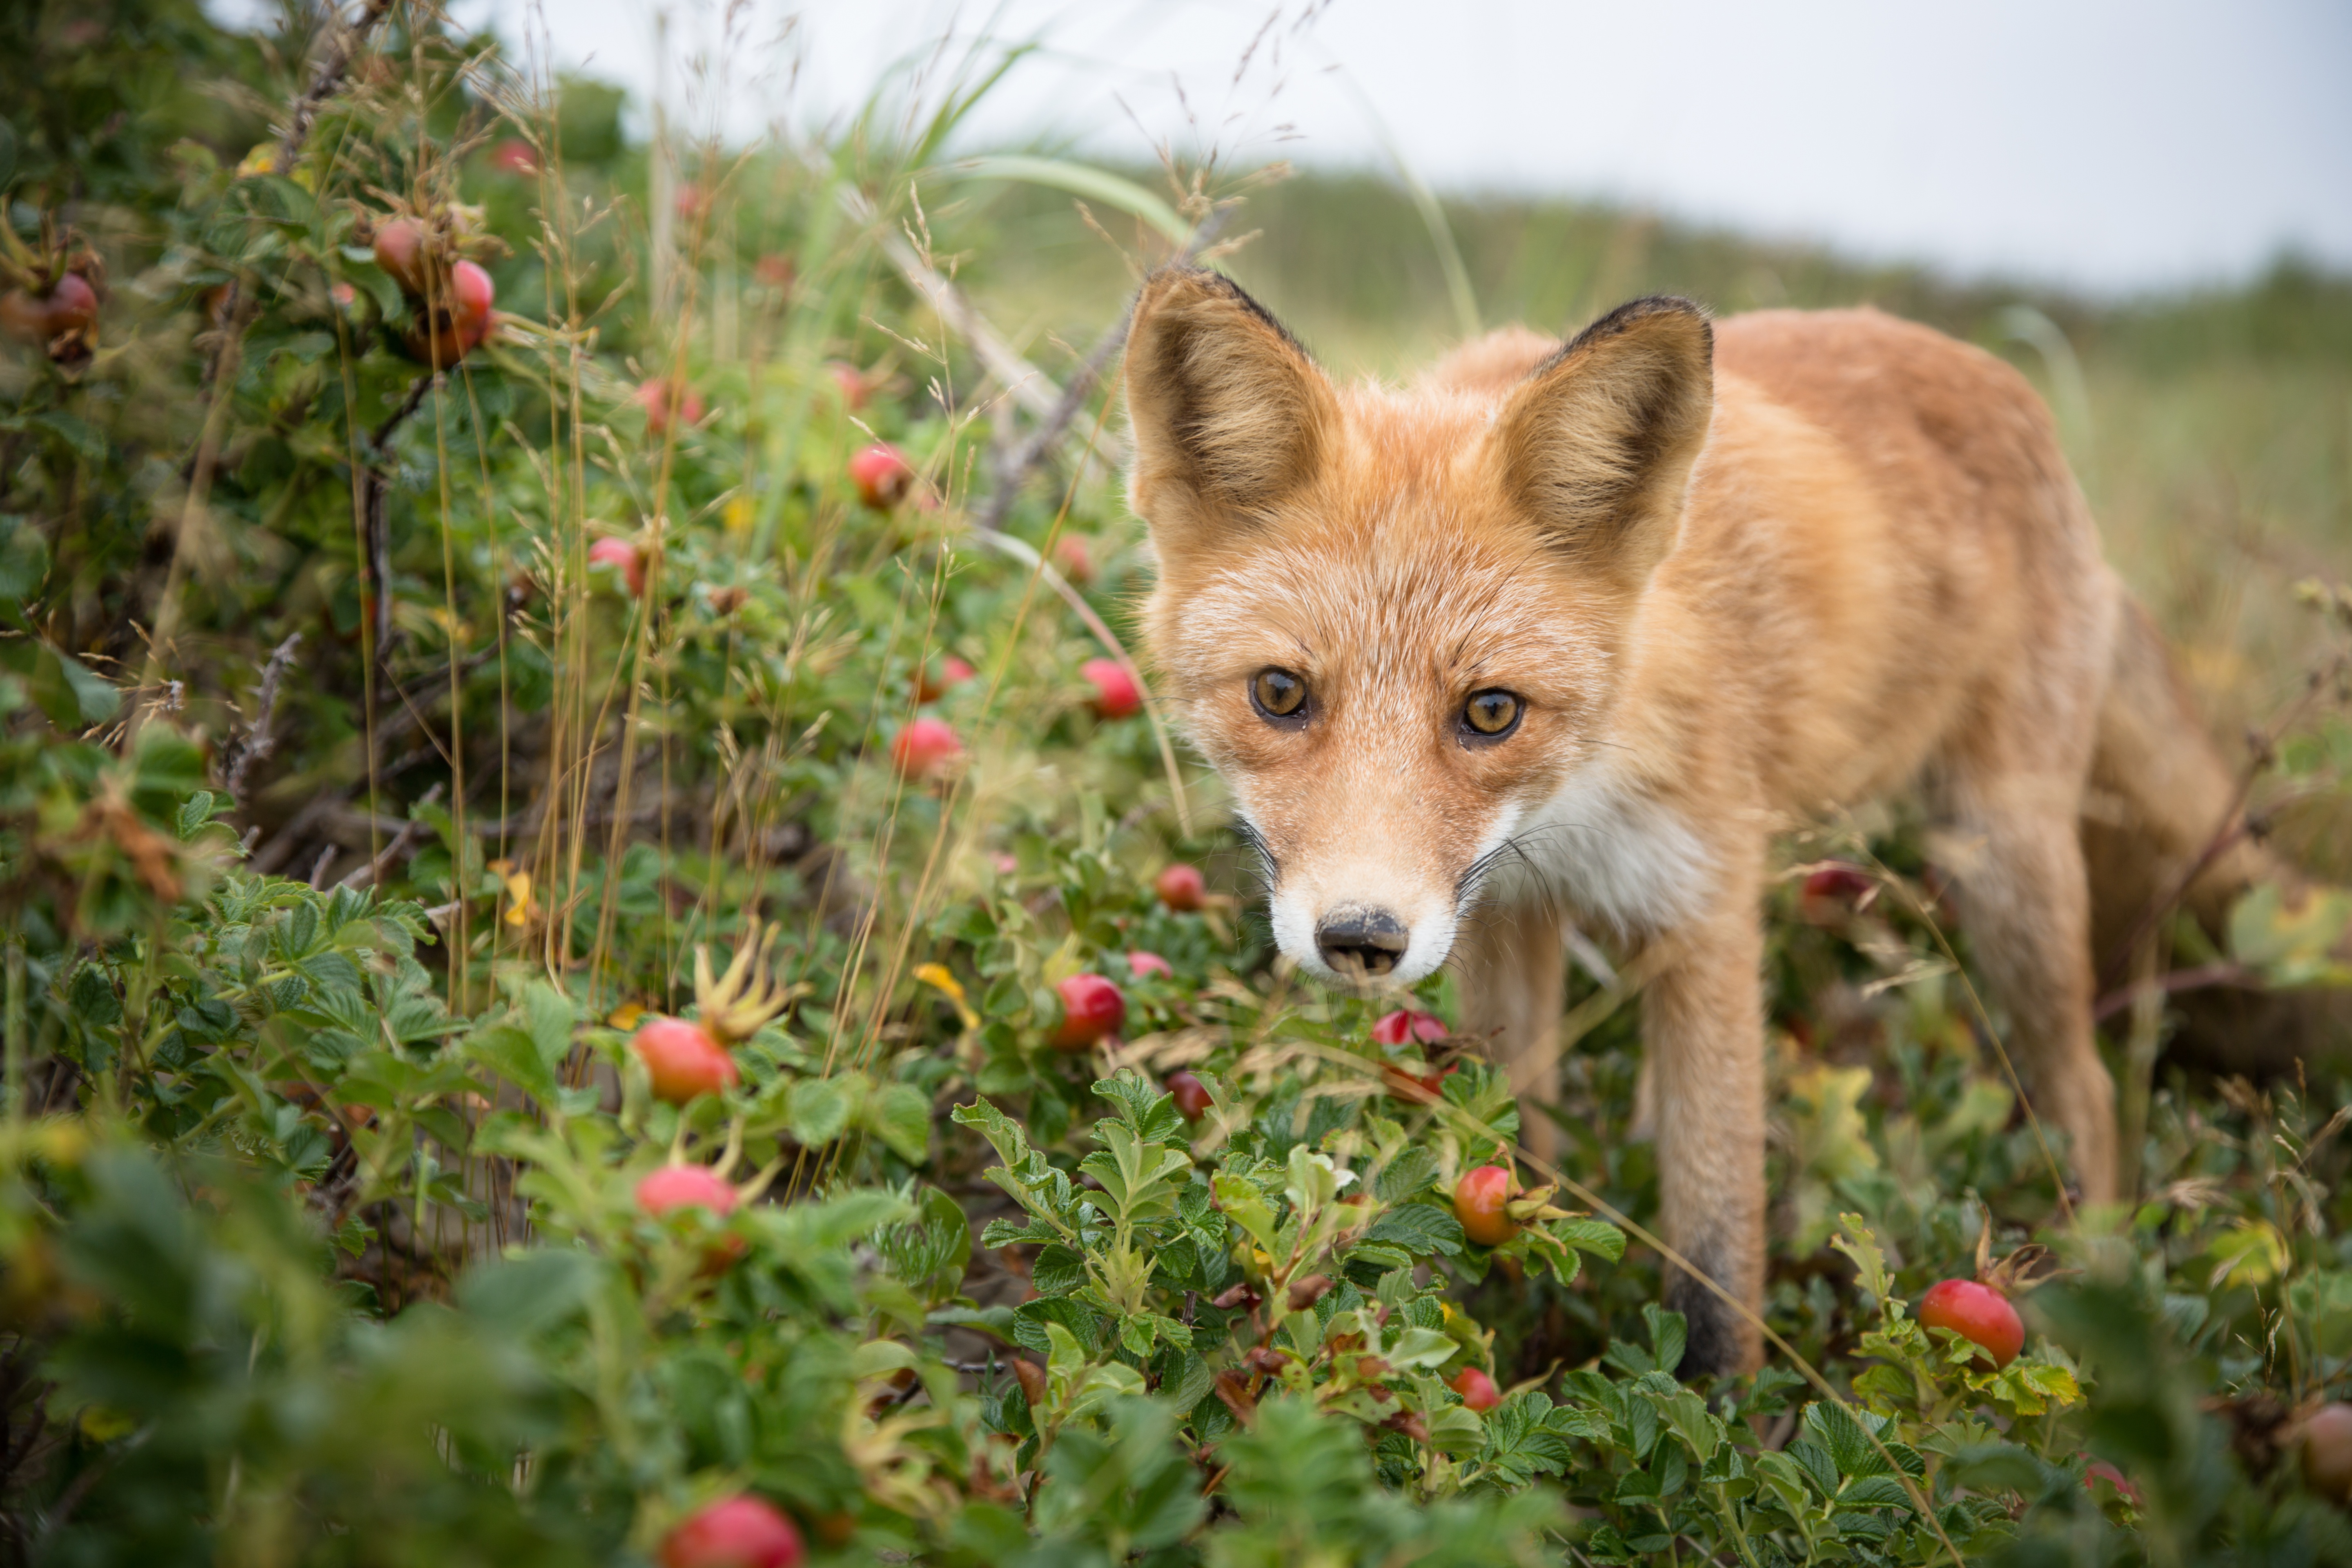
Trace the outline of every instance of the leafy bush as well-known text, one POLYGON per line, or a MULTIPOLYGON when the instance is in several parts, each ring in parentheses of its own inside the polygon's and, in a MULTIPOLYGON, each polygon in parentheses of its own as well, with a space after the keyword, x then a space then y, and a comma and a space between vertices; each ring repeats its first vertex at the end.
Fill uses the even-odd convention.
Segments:
MULTIPOLYGON (((100 292, 96 322, 12 341, 0 363, 0 909, 6 910, 0 1305, 8 1550, 20 1561, 647 1562, 716 1501, 779 1510, 815 1560, 960 1563, 2352 1561, 2346 1515, 2300 1479, 2297 1420, 2352 1389, 2352 1226, 2339 1078, 2210 1083, 2157 1068, 2161 1007, 2116 1014, 2139 1198, 2122 1214, 2075 1216, 1938 915, 1929 844, 1913 824, 1832 825, 1790 844, 1769 970, 1780 1119, 1769 1368, 1698 1388, 1676 1381, 1685 1326, 1658 1306, 1654 1174, 1633 1120, 1633 987, 1595 959, 1573 984, 1559 1188, 1538 1168, 1500 1247, 1465 1234, 1453 1192, 1474 1167, 1513 1160, 1520 1111, 1470 1043, 1373 1026, 1370 1004, 1306 991, 1274 956, 1211 779, 1081 674, 1118 642, 1146 563, 1077 362, 1070 422, 940 289, 953 253, 1020 210, 1007 172, 1147 225, 1156 258, 1239 198, 1204 171, 1159 195, 1118 174, 1038 159, 977 169, 941 152, 1007 58, 982 47, 826 142, 759 153, 628 146, 608 89, 526 90, 479 41, 378 11, 356 36, 304 11, 272 41, 226 35, 181 0, 127 0, 99 18, 59 5, 7 22, 6 289, 46 300, 69 272, 100 292), (2056 1273, 2024 1297, 2031 1348, 1998 1367, 1916 1305, 1992 1245, 2056 1273), (706 1094, 650 1070, 638 1031, 669 1016, 727 1064, 706 1094), (446 293, 460 260, 488 268, 501 312, 476 340, 446 293), (404 221, 426 236, 421 273, 379 238, 404 221)), ((2336 982, 2345 900, 2249 900, 2222 952, 2185 924, 2165 941, 2239 982, 2336 982)), ((2336 797, 2352 733, 2326 679, 2274 737, 2258 787, 2289 807, 2336 797)), ((2341 640, 2346 597, 2315 585, 2315 625, 2341 640)), ((1453 1013, 1448 976, 1411 1005, 1453 1013)))

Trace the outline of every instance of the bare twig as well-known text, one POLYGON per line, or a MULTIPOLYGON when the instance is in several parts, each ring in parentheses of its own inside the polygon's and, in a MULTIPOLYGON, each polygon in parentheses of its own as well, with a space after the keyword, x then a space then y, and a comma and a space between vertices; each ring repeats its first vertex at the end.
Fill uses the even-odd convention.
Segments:
POLYGON ((256 691, 257 715, 239 740, 235 755, 226 774, 225 789, 232 799, 242 799, 247 773, 254 761, 267 758, 274 749, 273 721, 282 679, 303 636, 299 631, 289 635, 271 654, 256 691))
MULTIPOLYGON (((363 888, 378 882, 388 869, 404 859, 427 826, 422 818, 412 815, 371 862, 343 878, 339 885, 347 888, 363 888)), ((411 807, 412 813, 436 803, 445 791, 445 784, 436 781, 411 807)))
MULTIPOLYGON (((1057 400, 1044 416, 1040 426, 1005 458, 998 480, 977 526, 992 533, 1000 530, 1029 473, 1049 455, 1084 405, 1108 365, 1123 350, 1139 296, 1131 296, 1115 321, 1108 326, 1057 400)), ((1171 268, 1187 267, 1213 244, 1235 205, 1230 203, 1213 208, 1195 229, 1181 251, 1165 265, 1171 268)))

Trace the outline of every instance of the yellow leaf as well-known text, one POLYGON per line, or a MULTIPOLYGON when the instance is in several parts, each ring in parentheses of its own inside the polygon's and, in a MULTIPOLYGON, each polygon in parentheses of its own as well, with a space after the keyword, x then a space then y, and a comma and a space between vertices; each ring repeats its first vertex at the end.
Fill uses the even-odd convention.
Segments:
POLYGON ((520 928, 527 925, 537 912, 533 905, 531 879, 529 873, 518 871, 508 875, 504 879, 509 906, 504 917, 507 922, 520 928))
POLYGON ((753 509, 748 498, 740 495, 730 500, 722 509, 722 519, 725 529, 730 534, 738 535, 748 533, 753 521, 753 509))
POLYGON ((2278 1277, 2291 1258, 2288 1245, 2277 1228, 2265 1219, 2241 1219, 2209 1246, 2207 1252, 2216 1262, 2208 1288, 2242 1285, 2258 1287, 2278 1277))
POLYGON ((128 1436, 136 1429, 136 1422, 129 1415, 102 1405, 93 1404, 84 1407, 79 1416, 78 1425, 82 1434, 93 1443, 105 1444, 128 1436))
POLYGON ((624 1003, 611 1013, 605 1020, 608 1026, 617 1029, 625 1030, 633 1029, 646 1014, 646 1009, 635 1001, 624 1003))
POLYGON ((973 1029, 980 1026, 980 1018, 968 1004, 965 991, 954 975, 944 965, 935 963, 927 963, 917 967, 913 973, 916 979, 941 992, 954 1005, 965 1028, 973 1029))

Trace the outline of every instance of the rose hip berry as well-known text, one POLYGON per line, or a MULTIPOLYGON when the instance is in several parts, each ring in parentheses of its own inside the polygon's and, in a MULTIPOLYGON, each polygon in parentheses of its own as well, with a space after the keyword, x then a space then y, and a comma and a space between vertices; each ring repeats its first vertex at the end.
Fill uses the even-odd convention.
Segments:
POLYGON ((1479 1413, 1494 1408, 1501 1403, 1500 1392, 1491 1376, 1482 1369, 1475 1366, 1465 1366, 1448 1384, 1461 1396, 1465 1407, 1479 1413))
POLYGON ((488 334, 495 295, 495 284, 487 270, 471 260, 460 260, 452 267, 447 305, 461 331, 470 338, 469 347, 482 341, 488 334))
POLYGON ((1060 982, 1056 988, 1063 1008, 1063 1016, 1051 1039, 1055 1047, 1069 1051, 1084 1050, 1120 1027, 1126 1019, 1126 1002, 1118 987, 1106 977, 1089 973, 1072 975, 1060 982))
POLYGON ((412 219, 394 217, 375 226, 373 249, 375 262, 409 297, 422 298, 426 292, 427 264, 426 238, 424 227, 412 219))
POLYGON ((1154 883, 1154 889, 1161 903, 1171 911, 1186 912, 1198 910, 1203 907, 1205 896, 1205 882, 1202 870, 1192 865, 1179 862, 1169 865, 1159 875, 1154 883))
POLYGON ((700 394, 678 377, 654 377, 640 384, 634 397, 645 411, 648 433, 657 436, 667 433, 674 420, 689 426, 699 422, 706 409, 700 394))
POLYGON ((639 1211, 657 1219, 683 1208, 700 1206, 719 1218, 730 1214, 738 1203, 738 1194, 733 1186, 709 1168, 697 1165, 663 1166, 641 1178, 634 1192, 639 1211))
POLYGON ((1129 952, 1128 960, 1132 976, 1139 980, 1155 975, 1170 975, 1173 973, 1172 966, 1162 955, 1139 950, 1129 952))
POLYGON ((625 539, 607 538, 595 541, 589 549, 588 559, 591 567, 608 566, 619 571, 631 598, 643 596, 646 579, 646 563, 642 552, 635 543, 625 539))
POLYGON ((901 774, 909 778, 926 776, 940 770, 961 751, 961 742, 953 728, 941 719, 921 715, 908 721, 892 741, 890 753, 894 763, 901 774))
POLYGON ((671 1531, 660 1548, 661 1568, 798 1568, 804 1559, 804 1547, 795 1525, 772 1505, 754 1497, 738 1496, 707 1505, 671 1531))
POLYGON ((1142 706, 1141 689, 1131 671, 1120 661, 1105 657, 1086 661, 1080 668, 1080 675, 1095 688, 1092 705, 1097 714, 1106 720, 1117 720, 1131 715, 1142 706))
POLYGON ((1916 1316, 1922 1326, 1948 1329, 1977 1344, 2000 1367, 2007 1365, 2022 1349, 2025 1331, 2015 1308, 2000 1291, 1974 1280, 1947 1279, 1930 1288, 1920 1301, 1916 1316))
POLYGON ((1437 1043, 1450 1038, 1450 1032, 1444 1021, 1432 1014, 1402 1008, 1382 1016, 1372 1026, 1371 1035, 1375 1042, 1389 1046, 1400 1046, 1411 1043, 1437 1043))
POLYGON ((1196 1121, 1211 1108, 1212 1100, 1207 1088, 1193 1073, 1181 1069, 1171 1074, 1166 1080, 1166 1088, 1172 1097, 1177 1110, 1187 1121, 1196 1121))
POLYGON ((915 473, 899 449, 887 442, 878 442, 863 448, 849 460, 848 474, 865 505, 878 510, 892 510, 906 500, 914 483, 915 473))
POLYGON ((2302 1422, 2298 1432, 2304 1475, 2308 1487, 2339 1503, 2352 1503, 2352 1405, 2333 1403, 2323 1405, 2302 1422))
POLYGON ((1514 1184, 1513 1173, 1504 1166, 1482 1165, 1464 1174, 1455 1184, 1454 1198, 1454 1212, 1467 1237, 1482 1246, 1496 1247, 1507 1243, 1518 1231, 1518 1225, 1505 1212, 1514 1184))
POLYGON ((683 1104, 703 1094, 716 1094, 740 1081, 740 1072, 730 1054, 699 1025, 677 1018, 656 1017, 641 1026, 632 1039, 632 1048, 647 1068, 655 1096, 670 1104, 683 1104))

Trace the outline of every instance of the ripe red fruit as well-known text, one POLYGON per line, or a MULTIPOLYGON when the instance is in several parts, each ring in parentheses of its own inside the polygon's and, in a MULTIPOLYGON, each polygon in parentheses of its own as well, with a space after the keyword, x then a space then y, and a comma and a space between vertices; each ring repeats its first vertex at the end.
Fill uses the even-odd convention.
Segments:
POLYGON ((1099 657, 1080 666, 1080 675, 1096 689, 1092 704, 1097 715, 1106 720, 1116 720, 1133 714, 1143 705, 1141 689, 1130 668, 1123 661, 1099 657))
POLYGON ((1118 987, 1106 977, 1089 973, 1072 975, 1060 982, 1056 989, 1065 1012, 1051 1039, 1055 1047, 1063 1050, 1082 1051, 1123 1026, 1127 1004, 1118 987))
POLYGON ((971 665, 954 655, 946 655, 940 659, 936 678, 927 666, 919 668, 917 675, 917 697, 919 701, 931 701, 943 695, 948 690, 974 678, 976 672, 971 665))
POLYGON ((1080 585, 1091 584, 1097 574, 1097 569, 1085 538, 1075 535, 1061 535, 1055 542, 1054 552, 1057 563, 1066 576, 1080 585))
POLYGON ((398 216, 376 225, 373 253, 379 267, 410 297, 422 298, 426 292, 428 258, 425 228, 414 220, 398 216))
POLYGON ((1801 918, 1816 925, 1841 925, 1846 921, 1875 887, 1875 883, 1859 868, 1843 865, 1827 865, 1810 872, 1801 886, 1798 910, 1801 918))
POLYGON ((23 289, 12 289, 0 298, 0 331, 30 344, 44 345, 63 332, 88 330, 95 324, 100 306, 96 291, 87 280, 77 274, 66 273, 47 291, 37 295, 23 289))
POLYGON ((460 260, 452 267, 446 305, 461 331, 469 335, 471 347, 488 336, 495 294, 494 281, 485 268, 469 260, 460 260))
POLYGON ((1159 875, 1154 883, 1154 889, 1161 903, 1171 910, 1180 912, 1195 911, 1204 907, 1205 883, 1202 870, 1192 865, 1179 862, 1169 865, 1159 875))
POLYGON ((1188 1121, 1196 1121, 1211 1108, 1212 1100, 1208 1089, 1197 1077, 1189 1071, 1181 1069, 1168 1076, 1165 1086, 1172 1097, 1179 1112, 1188 1121))
POLYGON ((1465 1366, 1448 1384, 1461 1396, 1466 1408, 1483 1413, 1501 1404, 1501 1394, 1492 1377, 1482 1369, 1475 1366, 1465 1366))
POLYGON ((1997 1289, 1974 1280, 1947 1279, 1930 1288, 1919 1302, 1916 1318, 1925 1327, 1948 1329, 1974 1342, 1990 1357, 1996 1367, 2005 1366, 2023 1349, 2024 1327, 2012 1303, 1997 1289))
POLYGON ((740 1081, 740 1072, 730 1054, 698 1024, 668 1017, 655 1017, 640 1026, 632 1039, 632 1048, 647 1068, 656 1097, 670 1104, 683 1104, 703 1094, 716 1094, 740 1081))
POLYGON ((799 1568, 805 1555, 799 1531, 786 1516, 761 1499, 739 1495, 715 1502, 699 1510, 670 1532, 660 1548, 661 1568, 799 1568))
POLYGON ((914 483, 915 473, 899 449, 887 442, 877 442, 860 450, 850 460, 847 471, 864 503, 877 510, 891 510, 906 499, 914 483))
POLYGON ((1127 955, 1131 973, 1138 981, 1154 975, 1170 975, 1173 973, 1172 965, 1161 955, 1146 951, 1134 951, 1127 955))
POLYGON ((671 1165, 656 1170, 640 1179, 634 1192, 639 1211, 657 1219, 683 1208, 698 1206, 721 1218, 732 1212, 738 1202, 737 1189, 714 1172, 700 1165, 671 1165))
POLYGON ((1483 1165, 1465 1173, 1454 1185, 1454 1208, 1467 1237, 1483 1246, 1495 1247, 1506 1244, 1517 1233, 1518 1226, 1505 1211, 1515 1182, 1512 1171, 1498 1165, 1483 1165))
POLYGON ((674 419, 689 426, 699 422, 706 409, 698 392, 681 378, 654 377, 642 382, 635 393, 635 400, 645 411, 648 433, 657 436, 667 433, 674 419))
POLYGON ((1449 1037, 1450 1032, 1443 1020, 1432 1014, 1402 1008, 1382 1016, 1372 1026, 1371 1035, 1375 1042, 1388 1046, 1399 1046, 1415 1042, 1425 1043, 1442 1042, 1449 1037))
POLYGON ((2324 1405, 2304 1420, 2298 1430, 2304 1475, 2308 1487, 2339 1503, 2352 1503, 2352 1405, 2333 1403, 2324 1405))
POLYGON ((492 167, 501 173, 520 176, 534 176, 538 172, 535 153, 528 142, 518 138, 509 138, 499 142, 490 150, 489 160, 492 167))
POLYGON ((908 721, 892 741, 890 752, 893 762, 902 775, 918 778, 936 772, 961 752, 960 741, 953 728, 941 719, 921 715, 908 721))
POLYGON ((631 598, 643 596, 646 579, 646 563, 643 553, 634 542, 617 537, 596 540, 590 547, 587 559, 591 566, 608 565, 620 571, 631 598))

